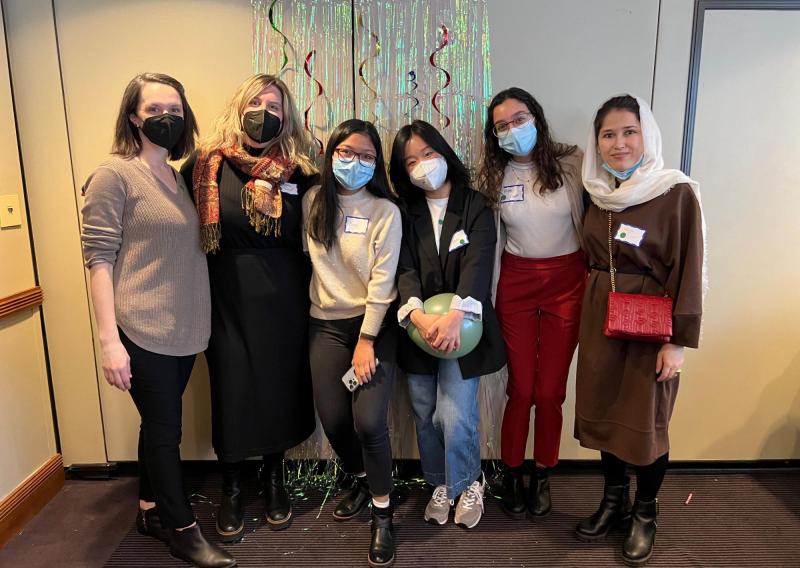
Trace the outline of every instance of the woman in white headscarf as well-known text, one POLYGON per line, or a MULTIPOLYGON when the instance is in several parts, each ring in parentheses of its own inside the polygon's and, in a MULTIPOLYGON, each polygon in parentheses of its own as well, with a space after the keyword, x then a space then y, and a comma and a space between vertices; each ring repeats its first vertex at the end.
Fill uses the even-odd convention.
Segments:
POLYGON ((647 102, 626 94, 606 101, 595 115, 582 166, 583 183, 591 198, 583 226, 583 245, 591 266, 582 308, 576 391, 575 436, 584 447, 600 450, 605 483, 604 496, 596 513, 577 524, 576 534, 582 541, 602 540, 610 530, 620 526, 628 527, 623 546, 623 560, 632 565, 644 564, 652 554, 656 531, 657 495, 666 470, 669 449, 668 426, 677 393, 685 347, 696 348, 699 341, 704 287, 704 224, 697 183, 679 171, 663 168, 660 132, 647 102), (667 344, 612 338, 603 334, 613 275, 617 292, 672 298, 672 332, 667 344), (637 490, 632 508, 626 471, 630 464, 637 471, 637 490))

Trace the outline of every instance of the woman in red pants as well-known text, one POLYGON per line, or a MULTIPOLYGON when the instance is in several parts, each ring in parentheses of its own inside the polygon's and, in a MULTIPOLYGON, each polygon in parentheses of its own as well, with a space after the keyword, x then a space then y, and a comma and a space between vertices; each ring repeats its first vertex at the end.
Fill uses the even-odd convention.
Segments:
POLYGON ((527 511, 534 519, 544 517, 551 509, 548 470, 557 464, 562 426, 562 410, 569 367, 577 344, 581 303, 587 272, 585 257, 581 251, 580 232, 584 206, 580 169, 582 154, 577 147, 560 144, 552 139, 540 104, 527 91, 511 87, 497 94, 490 104, 484 133, 485 153, 479 176, 481 190, 496 207, 498 233, 495 278, 497 283, 496 308, 508 353, 508 399, 502 424, 501 457, 505 467, 502 504, 508 513, 520 515, 527 511), (525 495, 523 469, 532 406, 535 410, 534 427, 534 457, 536 466, 525 495))

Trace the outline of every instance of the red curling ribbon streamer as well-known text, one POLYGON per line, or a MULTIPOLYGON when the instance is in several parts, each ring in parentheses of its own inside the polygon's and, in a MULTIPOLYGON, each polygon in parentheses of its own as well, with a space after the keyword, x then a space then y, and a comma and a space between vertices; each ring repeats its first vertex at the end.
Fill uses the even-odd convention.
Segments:
POLYGON ((408 93, 409 97, 414 100, 414 104, 405 114, 405 116, 410 116, 411 112, 417 107, 420 106, 420 102, 418 98, 412 94, 418 89, 418 84, 415 70, 410 70, 408 74, 409 80, 412 86, 408 93))
POLYGON ((324 147, 322 141, 316 137, 310 127, 309 120, 309 113, 316 99, 317 98, 323 95, 324 91, 322 84, 312 76, 311 69, 312 60, 317 50, 312 50, 306 56, 304 64, 304 70, 306 74, 317 86, 317 92, 314 98, 305 110, 304 115, 305 123, 305 129, 309 131, 309 132, 320 147, 319 153, 321 156, 324 152, 324 147))
MULTIPOLYGON (((378 120, 377 111, 377 103, 378 95, 377 90, 370 85, 366 79, 364 71, 364 68, 369 59, 374 59, 378 57, 381 51, 381 44, 378 35, 374 32, 370 31, 370 35, 374 43, 374 52, 370 55, 362 60, 358 68, 358 73, 361 81, 364 85, 372 94, 372 98, 375 108, 373 111, 374 121, 377 125, 378 120)), ((358 25, 361 29, 365 29, 362 13, 358 15, 358 25)))
POLYGON ((278 0, 273 0, 268 10, 268 20, 272 29, 282 37, 282 51, 283 57, 281 66, 277 74, 279 76, 282 74, 288 63, 287 44, 292 47, 287 37, 277 26, 274 19, 274 7, 278 0))
POLYGON ((442 38, 437 48, 430 54, 429 59, 431 66, 443 72, 445 76, 445 84, 435 92, 431 100, 433 108, 441 115, 445 117, 446 122, 444 128, 447 128, 451 122, 450 118, 442 113, 438 103, 442 91, 448 87, 451 83, 451 77, 448 71, 436 64, 434 59, 436 54, 448 45, 450 37, 449 34, 449 30, 446 25, 442 24, 441 26, 442 38))

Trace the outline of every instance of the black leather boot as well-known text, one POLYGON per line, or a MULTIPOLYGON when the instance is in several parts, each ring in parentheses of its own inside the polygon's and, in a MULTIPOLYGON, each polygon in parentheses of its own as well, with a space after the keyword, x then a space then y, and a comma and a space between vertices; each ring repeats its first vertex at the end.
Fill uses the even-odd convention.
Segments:
POLYGON ((381 508, 372 506, 372 511, 371 542, 368 557, 368 562, 371 567, 384 567, 389 566, 393 563, 395 555, 395 550, 393 536, 393 507, 391 503, 388 508, 381 508))
POLYGON ((552 506, 548 470, 541 468, 535 468, 534 474, 532 473, 528 489, 526 503, 528 516, 535 520, 541 519, 547 516, 551 511, 552 506))
POLYGON ((198 524, 183 530, 170 530, 169 548, 172 555, 201 568, 231 568, 237 565, 236 560, 224 550, 208 542, 201 533, 198 524))
POLYGON ((589 542, 605 539, 609 531, 619 527, 623 527, 630 521, 631 511, 629 492, 629 483, 626 479, 625 485, 611 486, 605 486, 603 498, 597 511, 589 517, 580 521, 576 527, 575 534, 581 540, 589 542))
POLYGON ((227 543, 235 543, 242 539, 244 532, 243 507, 241 492, 240 478, 238 473, 234 474, 227 471, 223 477, 223 485, 220 505, 217 511, 216 530, 222 542, 227 543))
POLYGON ((347 495, 340 500, 333 514, 334 519, 341 521, 348 520, 356 516, 367 504, 371 498, 369 487, 366 476, 357 477, 354 486, 347 495))
POLYGON ((292 509, 290 500, 284 484, 283 467, 283 459, 265 460, 263 485, 266 519, 271 530, 283 530, 289 528, 292 518, 292 509))
POLYGON ((526 509, 525 498, 525 491, 523 473, 523 467, 512 468, 508 467, 503 474, 502 487, 502 498, 501 503, 504 511, 511 516, 518 517, 524 515, 526 509))
POLYGON ((150 536, 159 540, 165 543, 169 541, 169 531, 162 526, 157 508, 154 507, 147 510, 138 509, 136 521, 136 526, 139 533, 146 536, 150 536))
POLYGON ((623 544, 623 559, 627 565, 638 566, 645 564, 652 555, 655 540, 657 523, 657 500, 647 501, 641 501, 637 499, 634 503, 631 515, 631 524, 623 544))

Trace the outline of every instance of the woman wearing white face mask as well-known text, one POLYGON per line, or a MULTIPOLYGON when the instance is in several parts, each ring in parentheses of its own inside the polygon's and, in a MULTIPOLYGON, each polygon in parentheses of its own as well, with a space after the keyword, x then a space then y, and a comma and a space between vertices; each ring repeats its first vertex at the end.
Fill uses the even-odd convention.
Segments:
POLYGON ((206 356, 209 366, 212 400, 212 442, 222 468, 223 482, 221 502, 216 517, 216 529, 223 542, 238 542, 244 535, 244 497, 241 493, 241 472, 245 458, 262 455, 264 508, 267 526, 274 530, 287 529, 292 521, 291 503, 283 482, 283 452, 304 441, 315 429, 307 346, 310 268, 302 246, 302 196, 319 179, 310 157, 310 140, 303 128, 294 101, 285 84, 274 76, 258 74, 244 80, 214 124, 209 135, 200 140, 198 154, 186 161, 181 171, 193 193, 200 218, 203 248, 207 255, 212 297, 212 332, 206 356))
POLYGON ((582 308, 576 388, 575 436, 584 447, 600 450, 605 483, 604 495, 598 510, 575 527, 578 538, 588 541, 602 540, 613 528, 628 527, 622 550, 624 562, 640 566, 651 557, 656 533, 657 497, 668 463, 669 442, 668 429, 677 394, 685 347, 698 347, 703 304, 704 274, 704 224, 697 183, 679 171, 663 168, 660 132, 647 102, 626 94, 606 101, 595 115, 582 168, 583 182, 592 199, 584 223, 584 248, 592 265, 582 308), (625 335, 611 333, 617 320, 609 307, 611 290, 626 294, 627 302, 659 300, 667 317, 640 319, 667 323, 672 329, 654 329, 661 337, 654 342, 643 339, 640 330, 622 329, 625 335), (637 470, 636 498, 631 508, 627 471, 629 464, 637 470))
POLYGON ((398 328, 394 323, 397 291, 395 281, 401 236, 401 216, 388 184, 379 135, 373 124, 353 118, 340 124, 331 134, 324 160, 321 185, 308 192, 303 201, 307 248, 313 267, 311 286, 310 354, 315 403, 325 434, 342 462, 344 471, 356 477, 353 489, 338 502, 332 517, 339 522, 353 519, 371 500, 372 506, 372 539, 367 559, 371 566, 388 566, 394 561, 394 545, 392 533, 392 456, 387 419, 388 407, 396 375, 396 351, 398 328), (352 365, 359 386, 352 393, 342 384, 342 378, 352 365))
POLYGON ((515 516, 526 513, 534 519, 546 516, 552 510, 548 470, 557 464, 562 427, 562 411, 569 368, 577 344, 580 306, 587 271, 584 256, 580 248, 580 230, 584 208, 580 169, 581 152, 574 146, 563 145, 553 140, 541 106, 527 91, 511 88, 497 94, 489 106, 484 134, 485 152, 479 176, 481 190, 495 207, 498 230, 497 257, 495 267, 496 305, 508 353, 508 399, 503 418, 501 456, 505 466, 502 505, 507 512, 515 516), (532 406, 534 410, 534 470, 526 494, 524 490, 523 467, 532 406))
POLYGON ((479 415, 477 397, 480 377, 497 371, 505 364, 505 351, 490 296, 491 277, 495 240, 495 229, 491 211, 482 195, 470 188, 469 172, 433 125, 418 120, 400 129, 394 141, 390 169, 393 184, 407 208, 398 272, 398 287, 401 305, 397 317, 403 328, 412 322, 432 348, 446 353, 459 349, 461 323, 465 317, 483 320, 483 335, 474 350, 459 358, 439 359, 423 351, 404 333, 400 340, 399 363, 407 373, 422 466, 426 481, 435 489, 423 515, 426 521, 441 525, 447 522, 452 504, 458 499, 454 520, 463 527, 472 528, 480 521, 483 510, 484 481, 480 461, 479 415), (442 292, 455 294, 447 314, 440 316, 424 313, 423 301, 442 292))

